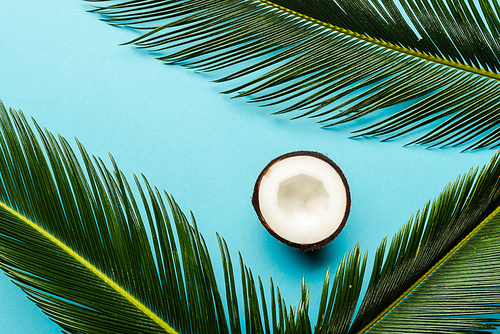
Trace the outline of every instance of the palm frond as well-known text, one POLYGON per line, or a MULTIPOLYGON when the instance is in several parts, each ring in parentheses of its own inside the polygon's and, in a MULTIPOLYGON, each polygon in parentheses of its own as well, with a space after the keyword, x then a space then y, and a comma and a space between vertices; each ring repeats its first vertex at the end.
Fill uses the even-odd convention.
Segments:
POLYGON ((100 159, 90 157, 79 142, 80 161, 64 138, 57 139, 50 133, 35 125, 40 139, 38 139, 20 112, 10 111, 10 116, 0 103, 0 266, 26 293, 37 305, 64 329, 72 333, 153 333, 228 332, 224 310, 207 249, 195 226, 191 226, 171 196, 166 194, 167 206, 157 188, 152 188, 144 178, 145 190, 135 178, 147 218, 141 218, 139 205, 135 200, 130 186, 114 162, 114 172, 108 171, 100 159))
POLYGON ((374 267, 368 289, 349 333, 385 333, 389 331, 401 333, 471 333, 498 328, 500 320, 484 315, 500 313, 500 292, 497 288, 500 284, 500 258, 497 251, 500 246, 500 159, 497 153, 490 163, 480 171, 474 170, 450 184, 431 204, 427 203, 395 236, 387 252, 385 242, 377 249, 374 267))
POLYGON ((58 142, 52 134, 36 126, 45 152, 21 113, 11 111, 10 115, 0 106, 1 149, 0 162, 2 180, 1 184, 0 257, 1 268, 18 284, 37 305, 63 328, 71 332, 98 333, 176 333, 176 329, 186 333, 195 324, 208 331, 225 326, 225 316, 218 314, 215 305, 220 298, 207 264, 208 255, 195 229, 189 225, 171 197, 167 197, 175 222, 182 252, 179 256, 165 206, 160 196, 146 183, 151 203, 147 203, 146 196, 138 183, 153 241, 149 241, 144 223, 139 213, 139 207, 132 195, 129 185, 115 165, 114 175, 106 169, 99 159, 91 159, 79 143, 84 166, 82 167, 68 143, 61 137, 58 142), (211 316, 212 322, 200 321, 200 313, 211 316))
POLYGON ((245 77, 247 82, 225 92, 247 97, 261 105, 284 105, 277 113, 295 112, 293 118, 306 117, 319 118, 322 125, 328 127, 358 119, 380 109, 409 102, 409 106, 365 128, 356 131, 356 136, 380 136, 391 139, 421 128, 431 130, 411 143, 432 146, 458 146, 468 143, 467 149, 493 148, 500 145, 498 132, 499 80, 500 7, 496 1, 481 0, 478 7, 473 1, 456 0, 444 1, 380 0, 319 0, 306 2, 285 0, 225 0, 221 1, 169 0, 159 1, 133 0, 116 2, 109 6, 95 8, 107 23, 146 30, 145 34, 130 42, 141 48, 160 52, 173 51, 158 58, 169 64, 179 64, 201 71, 211 71, 242 64, 247 65, 216 81, 227 81, 245 77), (404 19, 406 13, 417 32, 404 19))

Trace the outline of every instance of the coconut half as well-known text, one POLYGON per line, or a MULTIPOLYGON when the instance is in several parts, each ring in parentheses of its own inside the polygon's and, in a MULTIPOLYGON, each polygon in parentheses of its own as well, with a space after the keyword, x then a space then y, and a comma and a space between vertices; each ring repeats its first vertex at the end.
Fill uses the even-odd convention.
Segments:
POLYGON ((282 155, 272 160, 261 172, 255 184, 252 199, 253 206, 262 224, 274 237, 292 247, 302 250, 311 250, 323 247, 337 236, 343 228, 347 220, 350 210, 350 193, 347 181, 341 170, 331 159, 320 153, 309 151, 297 151, 282 155))

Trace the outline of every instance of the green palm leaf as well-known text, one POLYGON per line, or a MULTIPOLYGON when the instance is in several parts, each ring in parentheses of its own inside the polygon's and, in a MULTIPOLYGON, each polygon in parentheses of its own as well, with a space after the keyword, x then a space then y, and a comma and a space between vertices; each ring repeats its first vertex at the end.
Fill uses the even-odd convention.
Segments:
MULTIPOLYGON (((500 309, 500 258, 498 251, 500 244, 500 155, 496 154, 488 165, 479 171, 475 169, 449 185, 432 203, 428 203, 396 233, 390 247, 384 239, 375 254, 372 273, 365 295, 354 320, 351 314, 345 311, 350 303, 344 304, 342 313, 347 324, 322 323, 322 319, 338 313, 339 309, 326 308, 324 300, 328 297, 326 286, 323 291, 320 310, 320 317, 315 327, 317 333, 484 333, 500 327, 498 316, 500 309)), ((338 301, 352 293, 356 294, 353 301, 357 300, 357 281, 348 274, 339 277, 346 282, 330 294, 330 298, 336 294, 338 301)), ((359 256, 351 257, 353 268, 363 264, 359 256)))
POLYGON ((390 106, 403 104, 403 109, 357 132, 357 136, 382 136, 389 140, 421 128, 428 132, 410 143, 432 146, 456 146, 468 143, 467 150, 499 146, 498 124, 499 82, 500 5, 495 1, 480 0, 477 6, 473 1, 457 0, 442 1, 392 0, 323 0, 307 1, 227 0, 221 1, 169 0, 159 1, 131 0, 96 9, 107 23, 145 30, 144 35, 130 42, 141 48, 160 52, 173 51, 158 58, 169 64, 179 64, 201 71, 212 71, 234 66, 234 72, 217 81, 227 81, 246 77, 246 82, 226 92, 248 97, 262 105, 283 105, 277 113, 295 112, 293 118, 306 116, 320 119, 320 123, 327 127, 354 120, 390 106), (405 13, 410 22, 404 21, 405 13))
POLYGON ((480 317, 486 314, 498 314, 500 297, 499 284, 500 258, 496 251, 500 245, 500 186, 499 182, 500 168, 499 154, 496 154, 490 163, 480 171, 476 170, 450 184, 431 205, 429 203, 396 234, 384 258, 386 245, 385 240, 376 252, 374 268, 366 294, 349 333, 386 333, 390 331, 401 333, 459 333, 498 328, 500 320, 480 317))
POLYGON ((10 111, 10 117, 0 104, 0 176, 0 266, 27 294, 37 305, 64 329, 73 333, 150 333, 227 332, 226 319, 205 244, 195 228, 190 225, 171 197, 166 195, 172 219, 158 190, 150 186, 144 178, 146 193, 135 178, 147 218, 145 222, 141 217, 139 207, 126 180, 116 166, 113 173, 107 170, 100 159, 90 157, 78 142, 82 160, 77 158, 67 142, 36 126, 42 146, 20 112, 10 111), (176 237, 169 219, 175 223, 176 237))
MULTIPOLYGON (((1 189, 1 216, 2 228, 0 257, 3 268, 50 317, 68 331, 99 333, 142 333, 175 332, 166 322, 183 329, 185 319, 195 315, 196 309, 188 310, 184 281, 177 278, 184 273, 179 270, 179 256, 166 246, 173 240, 164 223, 166 218, 158 205, 154 211, 156 217, 149 219, 154 235, 153 245, 149 243, 143 222, 137 214, 139 209, 132 197, 128 197, 129 186, 116 168, 115 179, 99 160, 94 164, 80 145, 88 180, 83 177, 84 172, 66 141, 61 138, 59 144, 52 134, 37 128, 46 151, 47 161, 37 140, 21 114, 12 112, 10 120, 2 106, 1 121, 2 136, 0 142, 2 149, 1 173, 3 183, 1 189), (155 254, 157 259, 164 259, 168 267, 163 267, 163 261, 155 261, 155 254), (166 310, 176 311, 165 315, 166 310), (156 253, 149 251, 153 247, 156 253)), ((185 266, 200 260, 183 254, 185 266)), ((210 279, 204 274, 194 281, 201 285, 210 279)), ((185 275, 202 275, 197 266, 198 272, 184 272, 185 275)), ((176 216, 178 224, 185 224, 183 217, 176 216)), ((212 296, 200 294, 200 298, 216 299, 212 296)), ((188 237, 194 233, 186 229, 183 233, 188 237)), ((207 294, 211 293, 211 285, 206 284, 207 294)), ((155 204, 164 204, 152 198, 155 204)))

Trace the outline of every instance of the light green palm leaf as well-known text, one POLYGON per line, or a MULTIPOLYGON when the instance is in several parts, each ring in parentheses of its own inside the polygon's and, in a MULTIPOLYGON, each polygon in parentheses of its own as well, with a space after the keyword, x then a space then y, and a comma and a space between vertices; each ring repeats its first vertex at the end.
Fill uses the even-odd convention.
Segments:
POLYGON ((195 228, 191 227, 171 197, 167 196, 169 211, 159 193, 145 181, 146 194, 136 180, 146 213, 146 222, 141 217, 139 207, 126 180, 116 166, 112 174, 99 159, 92 159, 79 144, 83 167, 67 142, 61 137, 58 142, 51 133, 37 128, 45 153, 21 113, 11 111, 10 118, 0 104, 1 151, 0 160, 1 181, 0 186, 0 267, 53 319, 69 332, 96 333, 160 333, 193 332, 195 327, 209 333, 226 327, 226 320, 205 245, 195 228), (174 223, 177 233, 175 237, 170 218, 174 223), (152 241, 148 236, 147 229, 152 235, 152 241), (171 210, 172 218, 167 215, 171 210))
POLYGON ((500 222, 500 215, 496 212, 487 224, 468 238, 458 250, 446 258, 442 264, 431 273, 432 277, 421 282, 407 298, 402 300, 385 316, 370 328, 369 333, 386 333, 390 330, 402 333, 408 332, 415 333, 456 333, 474 330, 490 330, 498 328, 500 320, 496 317, 492 317, 489 321, 479 320, 473 317, 464 319, 464 316, 483 314, 498 314, 500 310, 498 303, 500 296, 499 291, 490 287, 499 287, 500 279, 497 273, 500 269, 500 259, 496 251, 498 247, 497 240, 500 236, 498 229, 500 222))
POLYGON ((274 1, 254 0, 199 1, 193 0, 141 1, 121 1, 109 6, 96 9, 108 23, 142 29, 147 32, 130 43, 149 50, 169 53, 158 58, 169 64, 179 64, 201 71, 213 71, 237 65, 233 73, 218 80, 225 81, 246 78, 245 83, 225 92, 249 97, 261 105, 283 105, 277 113, 294 112, 293 118, 308 116, 316 118, 326 127, 354 120, 386 107, 405 104, 402 110, 358 131, 357 135, 380 136, 391 139, 421 128, 429 131, 411 143, 431 146, 470 145, 465 149, 495 148, 499 143, 498 131, 499 81, 500 7, 496 0, 475 2, 462 0, 437 1, 391 0, 368 0, 343 1, 319 0, 306 2, 283 0, 274 1), (405 12, 415 30, 404 19, 405 12))

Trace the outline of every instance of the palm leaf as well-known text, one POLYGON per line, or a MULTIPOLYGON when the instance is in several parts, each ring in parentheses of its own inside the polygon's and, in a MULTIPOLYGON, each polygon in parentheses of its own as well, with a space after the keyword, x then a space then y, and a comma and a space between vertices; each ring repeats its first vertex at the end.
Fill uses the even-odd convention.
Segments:
MULTIPOLYGON (((20 111, 6 110, 0 101, 0 267, 44 312, 67 332, 77 333, 261 333, 307 333, 312 331, 308 315, 309 295, 304 280, 301 287, 302 297, 297 309, 287 305, 271 278, 269 312, 263 282, 258 276, 258 288, 253 275, 240 256, 242 296, 238 297, 233 266, 226 242, 218 236, 222 259, 226 297, 226 304, 222 301, 207 247, 198 230, 193 216, 191 225, 172 197, 165 193, 166 204, 159 190, 151 186, 143 176, 143 185, 134 177, 143 208, 136 202, 132 189, 112 158, 114 171, 110 172, 99 158, 89 156, 82 145, 77 141, 81 157, 77 157, 66 140, 40 128, 35 122, 37 136, 20 111), (244 306, 244 314, 240 315, 240 301, 244 306)), ((364 269, 359 267, 359 249, 355 248, 339 266, 332 291, 346 284, 354 284, 355 294, 336 299, 324 291, 323 302, 328 301, 329 311, 334 306, 338 314, 324 319, 324 323, 343 321, 352 317, 361 286, 364 269), (355 282, 344 281, 343 276, 354 278, 355 282)))
POLYGON ((115 2, 108 6, 95 8, 107 23, 145 30, 144 35, 130 42, 141 48, 159 52, 172 51, 158 58, 169 64, 179 64, 201 71, 213 71, 233 66, 234 72, 221 78, 218 82, 246 78, 246 82, 225 92, 247 97, 261 105, 281 105, 279 113, 295 112, 293 118, 306 117, 319 118, 322 125, 328 127, 354 120, 393 105, 401 105, 401 110, 356 132, 356 136, 380 136, 391 139, 419 129, 427 130, 425 134, 410 143, 431 146, 457 146, 469 143, 468 150, 499 146, 498 126, 499 86, 500 5, 495 1, 480 0, 478 5, 474 1, 388 0, 318 0, 305 2, 285 0, 234 0, 212 1, 184 0, 132 0, 115 2))
POLYGON ((384 241, 376 252, 374 268, 366 294, 349 333, 385 333, 391 331, 402 333, 470 333, 479 330, 490 330, 499 327, 499 319, 481 317, 486 314, 498 314, 500 298, 499 283, 500 258, 497 253, 500 233, 500 159, 497 153, 490 163, 481 170, 471 170, 469 174, 450 184, 434 201, 432 205, 428 203, 395 235, 384 259, 386 245, 384 241))
MULTIPOLYGON (((144 208, 139 208, 130 185, 111 157, 114 169, 111 173, 99 158, 89 156, 80 142, 76 141, 82 158, 77 157, 66 140, 42 129, 35 123, 37 137, 20 111, 6 111, 0 101, 0 257, 0 267, 44 312, 69 333, 261 333, 309 333, 311 329, 308 313, 308 288, 302 283, 302 299, 296 309, 288 306, 271 280, 269 313, 263 283, 258 276, 258 288, 252 273, 239 255, 243 295, 238 298, 233 267, 226 242, 219 237, 225 281, 226 303, 222 301, 207 247, 198 230, 193 216, 191 225, 172 197, 165 193, 166 205, 158 189, 152 187, 143 176, 143 187, 138 178, 133 176, 144 208), (244 303, 244 314, 240 315, 239 302, 244 303)), ((340 265, 336 275, 336 282, 345 275, 356 279, 355 294, 334 302, 339 314, 323 320, 333 322, 345 313, 352 317, 361 286, 364 267, 359 269, 359 251, 357 247, 340 265)), ((336 298, 329 297, 330 309, 336 298)))
POLYGON ((66 141, 61 137, 59 143, 52 134, 37 127, 46 155, 22 114, 11 111, 10 119, 1 105, 1 165, 2 184, 0 188, 1 208, 0 256, 2 269, 26 292, 29 297, 63 328, 71 332, 100 333, 175 333, 174 327, 183 331, 191 325, 186 319, 196 319, 204 306, 203 314, 211 314, 214 321, 201 323, 201 328, 207 329, 224 325, 225 318, 216 314, 215 304, 219 297, 211 282, 210 271, 205 270, 207 253, 199 239, 195 239, 196 230, 189 226, 171 198, 167 196, 178 230, 178 236, 186 247, 180 257, 176 249, 164 204, 146 183, 152 205, 145 205, 153 241, 149 241, 137 204, 130 193, 130 187, 117 168, 114 177, 98 159, 93 163, 81 145, 79 145, 84 165, 83 169, 66 141), (180 261, 189 269, 182 270, 180 261))

